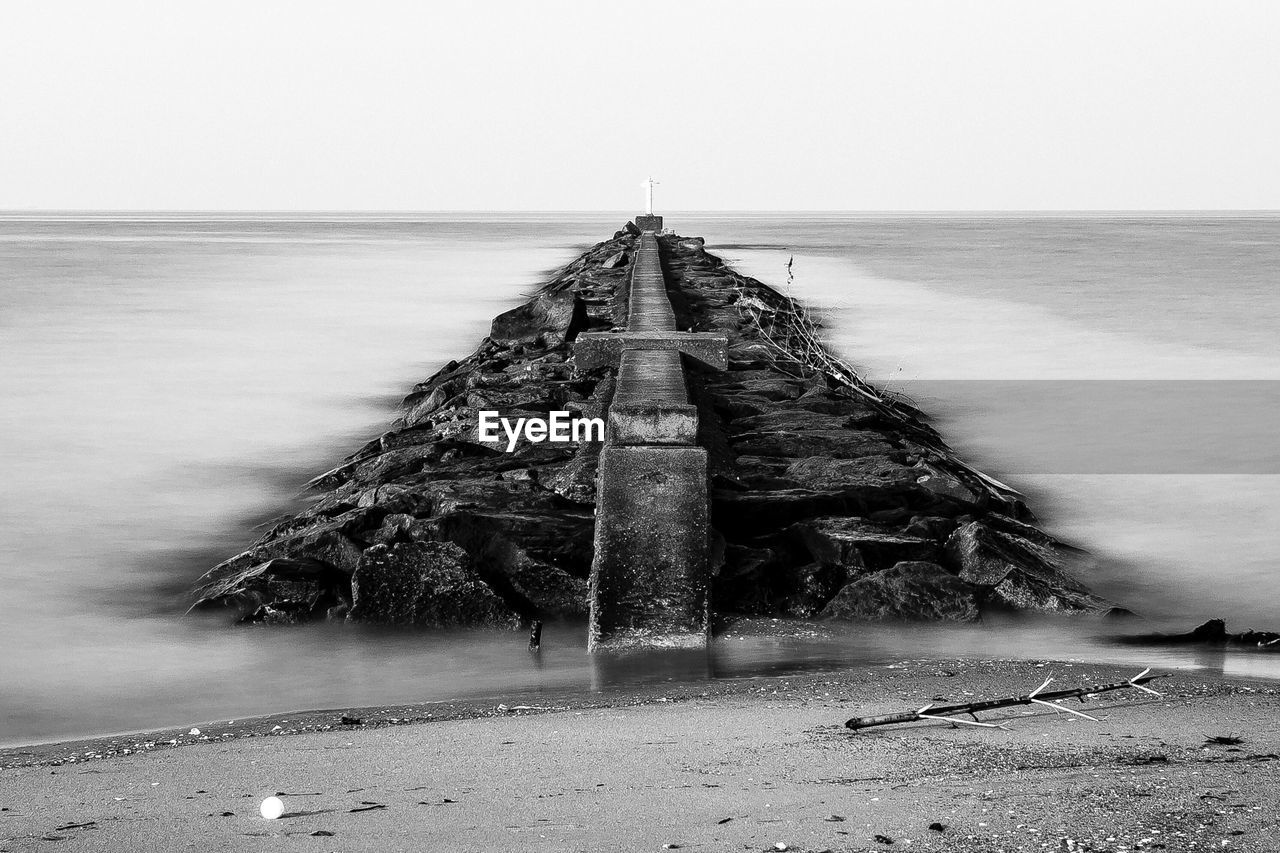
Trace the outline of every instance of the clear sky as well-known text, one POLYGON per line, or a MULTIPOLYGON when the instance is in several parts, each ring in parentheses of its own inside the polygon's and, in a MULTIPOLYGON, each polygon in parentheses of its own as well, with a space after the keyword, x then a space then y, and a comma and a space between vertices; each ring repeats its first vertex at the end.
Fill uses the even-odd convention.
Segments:
POLYGON ((0 208, 189 209, 637 209, 641 181, 653 173, 659 210, 1280 209, 1280 2, 959 2, 554 2, 383 2, 132 0, 13 2, 0 7, 0 208))

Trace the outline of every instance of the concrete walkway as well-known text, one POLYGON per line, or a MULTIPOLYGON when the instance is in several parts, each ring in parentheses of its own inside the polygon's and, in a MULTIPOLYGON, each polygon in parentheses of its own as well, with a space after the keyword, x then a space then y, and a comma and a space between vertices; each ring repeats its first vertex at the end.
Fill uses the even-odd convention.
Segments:
POLYGON ((597 650, 663 646, 703 646, 707 642, 709 601, 707 455, 697 444, 698 410, 690 401, 682 353, 692 347, 722 362, 724 342, 716 337, 679 332, 660 262, 659 241, 653 232, 642 233, 632 268, 626 333, 590 336, 585 342, 580 363, 599 363, 601 352, 617 353, 617 383, 609 411, 606 445, 601 451, 597 481, 595 552, 591 578, 590 648, 597 650))
POLYGON ((638 251, 633 267, 628 305, 628 332, 671 332, 676 330, 675 315, 667 293, 666 284, 661 268, 657 237, 652 233, 647 232, 640 237, 638 251))

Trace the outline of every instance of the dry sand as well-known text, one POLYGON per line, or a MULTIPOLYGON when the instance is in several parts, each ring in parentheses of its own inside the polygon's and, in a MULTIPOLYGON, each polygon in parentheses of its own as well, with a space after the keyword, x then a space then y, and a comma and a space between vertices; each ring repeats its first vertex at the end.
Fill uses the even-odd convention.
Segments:
POLYGON ((1276 809, 1280 778, 1280 685, 1183 672, 1156 683, 1163 700, 1127 690, 1082 706, 1101 722, 1025 707, 987 715, 1008 722, 1009 731, 921 723, 852 733, 842 723, 856 713, 904 710, 943 697, 950 702, 1025 692, 1051 673, 1058 688, 1111 681, 1134 673, 1092 664, 949 660, 911 662, 844 673, 688 685, 656 692, 570 697, 506 697, 475 702, 367 709, 361 726, 341 726, 338 712, 311 712, 151 735, 0 752, 0 851, 54 850, 549 851, 774 850, 913 850, 920 851, 1205 850, 1280 851, 1276 809), (261 798, 282 791, 287 816, 270 822, 257 815, 261 798), (1243 737, 1237 746, 1205 744, 1207 734, 1243 737))

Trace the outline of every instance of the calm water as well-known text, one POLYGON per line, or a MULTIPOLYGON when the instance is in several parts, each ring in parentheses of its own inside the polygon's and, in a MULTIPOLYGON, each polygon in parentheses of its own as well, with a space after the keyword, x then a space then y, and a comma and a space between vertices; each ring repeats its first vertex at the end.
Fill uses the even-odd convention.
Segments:
MULTIPOLYGON (((478 343, 494 314, 517 301, 551 269, 616 229, 624 215, 226 216, 40 216, 0 215, 0 539, 0 744, 228 718, 279 710, 438 699, 531 687, 592 689, 650 679, 707 677, 890 660, 905 641, 917 649, 1121 659, 1070 629, 853 632, 822 643, 763 640, 720 644, 710 661, 651 660, 620 670, 592 671, 578 630, 554 629, 539 668, 528 662, 521 637, 388 635, 328 626, 286 631, 237 630, 182 617, 183 593, 206 567, 256 539, 255 526, 293 507, 298 486, 382 428, 407 386, 478 343)), ((1029 495, 1050 528, 1099 555, 1094 584, 1157 621, 1229 616, 1235 628, 1277 626, 1276 530, 1280 528, 1280 454, 1271 431, 1280 376, 1280 219, 1023 219, 688 214, 668 220, 761 279, 781 286, 794 254, 794 292, 824 310, 832 342, 876 379, 919 400, 955 446, 1029 495)), ((1209 665, 1264 673, 1257 660, 1235 659, 1209 665)))

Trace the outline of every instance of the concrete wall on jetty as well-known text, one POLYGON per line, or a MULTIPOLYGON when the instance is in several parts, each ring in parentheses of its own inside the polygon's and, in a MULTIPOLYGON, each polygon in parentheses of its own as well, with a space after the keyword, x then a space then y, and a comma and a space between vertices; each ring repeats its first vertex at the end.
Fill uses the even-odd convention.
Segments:
MULTIPOLYGON (((597 481, 595 548, 590 584, 589 648, 594 651, 661 646, 703 646, 709 637, 709 597, 707 451, 697 446, 698 408, 690 403, 681 350, 691 347, 712 362, 725 363, 725 336, 679 333, 660 262, 658 241, 652 231, 643 232, 631 270, 626 333, 589 335, 574 350, 582 354, 579 367, 589 367, 616 357, 617 381, 609 409, 607 445, 600 453, 597 481)), ((639 217, 644 225, 659 217, 639 217)))

